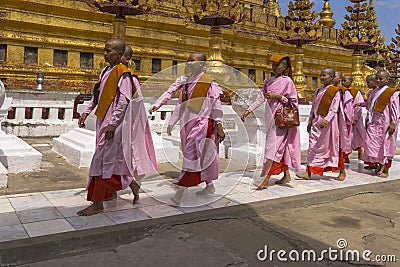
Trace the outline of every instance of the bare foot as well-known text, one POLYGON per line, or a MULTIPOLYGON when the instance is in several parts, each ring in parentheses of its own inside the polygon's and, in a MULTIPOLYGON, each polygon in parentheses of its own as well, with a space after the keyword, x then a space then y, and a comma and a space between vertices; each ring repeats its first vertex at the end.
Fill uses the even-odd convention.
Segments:
POLYGON ((178 206, 180 205, 182 197, 183 197, 184 192, 186 188, 187 187, 178 186, 178 190, 177 191, 173 197, 171 197, 171 201, 178 206))
POLYGON ((180 205, 181 201, 181 198, 180 198, 175 195, 174 197, 171 197, 171 200, 174 204, 179 205, 180 205))
POLYGON ((113 199, 117 198, 117 192, 113 192, 111 197, 104 200, 105 201, 109 201, 113 199))
POLYGON ((256 190, 261 190, 269 188, 268 187, 268 185, 261 185, 253 184, 256 186, 256 190))
POLYGON ((344 181, 346 177, 346 173, 341 171, 338 177, 336 178, 335 179, 335 180, 340 181, 344 181))
POLYGON ((383 165, 379 165, 374 172, 376 174, 380 174, 381 173, 383 169, 383 165))
POLYGON ((362 150, 358 150, 358 160, 362 160, 363 154, 362 150))
POLYGON ((283 176, 280 180, 276 181, 275 180, 275 184, 285 184, 291 182, 289 181, 293 179, 290 176, 290 174, 289 170, 286 170, 283 175, 283 176))
POLYGON ((213 184, 207 184, 205 188, 203 190, 199 191, 196 192, 196 195, 201 195, 214 194, 216 190, 213 184))
POLYGON ((385 166, 382 165, 382 173, 378 176, 381 178, 388 178, 389 174, 388 173, 389 169, 385 166))
POLYGON ((309 180, 311 179, 310 175, 311 177, 310 173, 306 172, 302 174, 296 174, 297 177, 302 179, 309 180))
POLYGON ((383 178, 388 178, 389 174, 388 176, 388 173, 382 172, 381 175, 380 173, 378 177, 383 178))
POLYGON ((94 203, 88 207, 84 209, 77 212, 78 215, 81 216, 90 216, 99 213, 103 212, 103 203, 101 202, 96 202, 94 203))
POLYGON ((134 196, 133 203, 132 202, 133 206, 139 199, 139 192, 140 186, 134 181, 132 181, 132 182, 129 186, 131 189, 134 196))
POLYGON ((270 176, 266 176, 261 182, 261 183, 257 185, 256 183, 255 186, 257 186, 258 191, 259 190, 266 189, 268 188, 268 184, 269 182, 270 176))
POLYGON ((284 176, 279 180, 274 182, 276 183, 274 184, 282 184, 289 183, 291 181, 291 177, 290 174, 289 174, 285 172, 284 176))

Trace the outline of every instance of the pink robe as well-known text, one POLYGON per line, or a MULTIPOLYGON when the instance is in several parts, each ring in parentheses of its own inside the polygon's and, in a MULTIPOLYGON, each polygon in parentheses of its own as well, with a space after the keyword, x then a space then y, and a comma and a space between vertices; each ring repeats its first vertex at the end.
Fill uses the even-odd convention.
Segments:
MULTIPOLYGON (((212 82, 205 98, 201 109, 199 113, 193 111, 186 107, 186 102, 182 102, 182 92, 180 95, 176 106, 168 123, 169 126, 174 126, 179 120, 181 130, 180 132, 182 155, 183 153, 182 172, 178 179, 179 181, 184 176, 185 171, 194 172, 201 171, 201 181, 209 182, 218 179, 219 139, 217 136, 217 124, 221 123, 223 114, 220 99, 221 90, 215 82, 212 82), (208 123, 209 118, 213 120, 213 122, 211 138, 206 138, 207 135, 208 123)), ((188 83, 187 91, 189 99, 193 91, 196 84, 202 73, 198 75, 190 77, 183 76, 179 77, 159 99, 154 105, 158 108, 167 102, 179 89, 183 89, 187 81, 188 83)))
MULTIPOLYGON (((134 170, 128 166, 124 151, 127 151, 127 146, 132 145, 127 142, 122 143, 123 133, 123 123, 128 107, 134 104, 130 103, 132 99, 132 83, 130 77, 124 74, 119 81, 118 88, 116 96, 108 109, 103 121, 96 119, 96 146, 89 171, 89 176, 88 187, 93 176, 102 176, 103 179, 109 179, 113 175, 120 175, 121 179, 122 189, 126 188, 133 180, 134 171, 149 170, 146 168, 141 168, 140 163, 136 165, 134 170), (107 140, 104 135, 104 131, 109 124, 116 127, 113 138, 107 140)), ((101 77, 100 93, 99 100, 103 91, 105 83, 113 68, 109 68, 101 77)), ((96 107, 92 98, 84 112, 88 114, 96 107)), ((140 119, 145 119, 147 122, 147 117, 143 117, 141 113, 141 117, 137 117, 140 119)), ((143 153, 139 152, 143 157, 147 154, 143 153)), ((143 135, 138 137, 143 138, 143 135)))
MULTIPOLYGON (((283 160, 285 165, 292 167, 297 171, 299 171, 301 166, 301 157, 300 134, 299 127, 281 128, 276 126, 276 132, 274 140, 268 140, 268 134, 265 148, 264 159, 264 164, 261 176, 265 176, 269 170, 270 164, 266 164, 271 160, 278 163, 283 160)), ((296 107, 298 107, 298 95, 292 79, 287 76, 281 76, 277 78, 272 77, 265 80, 264 83, 263 88, 258 95, 256 101, 247 109, 250 113, 260 106, 266 99, 264 95, 267 92, 279 93, 282 97, 281 100, 273 99, 268 99, 267 102, 266 109, 269 108, 271 112, 265 112, 265 116, 264 116, 266 128, 270 123, 271 119, 270 114, 275 118, 275 114, 283 105, 287 106, 289 101, 296 107)), ((267 133, 270 132, 267 128, 267 133)))
MULTIPOLYGON (((359 106, 354 108, 354 116, 353 121, 356 121, 356 125, 353 125, 352 130, 352 150, 355 150, 359 148, 363 148, 364 146, 365 134, 365 129, 364 122, 362 114, 362 108, 363 107, 359 106)), ((358 91, 353 101, 353 105, 358 103, 362 104, 364 100, 360 91, 358 91)))
MULTIPOLYGON (((141 92, 140 84, 136 77, 132 77, 137 91, 137 97, 132 98, 129 104, 124 118, 123 125, 122 139, 124 154, 128 168, 134 174, 135 178, 138 176, 142 176, 148 173, 155 171, 157 167, 156 157, 151 132, 144 104, 144 99, 141 92)), ((140 181, 136 181, 137 182, 140 186, 140 181)))
POLYGON ((313 100, 309 120, 309 124, 311 124, 311 130, 309 134, 309 147, 307 157, 307 164, 308 166, 324 168, 327 167, 338 167, 339 159, 339 137, 338 114, 341 98, 340 91, 338 91, 332 100, 329 108, 328 113, 325 117, 321 116, 317 112, 320 102, 325 92, 329 86, 317 89, 316 93, 313 100), (318 125, 324 120, 329 122, 325 128, 321 129, 318 125))
POLYGON ((348 90, 346 90, 342 96, 341 102, 339 106, 338 117, 338 122, 340 135, 340 139, 339 146, 341 151, 347 153, 345 154, 350 154, 352 151, 351 144, 352 124, 354 115, 353 98, 351 92, 348 90))
POLYGON ((366 129, 365 146, 363 160, 369 163, 377 163, 384 164, 393 159, 396 149, 396 142, 398 130, 397 124, 398 126, 400 112, 399 107, 399 91, 394 92, 383 112, 381 113, 372 109, 374 105, 372 101, 377 93, 382 89, 378 88, 372 91, 368 96, 367 105, 369 109, 367 118, 366 119, 367 131, 366 129), (391 121, 395 122, 396 128, 394 134, 389 134, 388 128, 391 121))

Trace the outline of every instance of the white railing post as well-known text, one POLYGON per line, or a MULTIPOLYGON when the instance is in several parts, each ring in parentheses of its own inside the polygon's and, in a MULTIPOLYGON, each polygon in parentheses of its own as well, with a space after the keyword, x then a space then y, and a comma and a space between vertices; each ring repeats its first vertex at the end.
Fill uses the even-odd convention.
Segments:
POLYGON ((23 121, 25 118, 25 107, 17 107, 15 113, 15 120, 19 121, 23 121))
POLYGON ((40 120, 42 117, 42 108, 38 107, 35 107, 34 109, 33 107, 33 111, 32 120, 40 120))
POLYGON ((73 119, 73 108, 66 108, 65 111, 64 117, 64 121, 72 121, 73 119))
POLYGON ((49 121, 59 120, 58 119, 58 108, 50 108, 49 115, 49 119, 48 117, 49 121))

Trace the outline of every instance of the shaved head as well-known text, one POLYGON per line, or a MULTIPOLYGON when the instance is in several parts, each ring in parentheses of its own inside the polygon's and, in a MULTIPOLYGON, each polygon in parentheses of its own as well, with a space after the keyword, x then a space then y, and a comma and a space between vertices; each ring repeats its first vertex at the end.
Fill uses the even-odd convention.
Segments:
POLYGON ((335 71, 335 76, 342 77, 342 75, 343 75, 341 71, 335 71))
POLYGON ((119 52, 120 52, 124 53, 125 51, 125 41, 121 39, 117 38, 112 38, 108 40, 108 42, 113 44, 115 49, 119 52))
POLYGON ((352 75, 348 74, 347 74, 343 76, 343 79, 347 79, 351 81, 353 81, 353 79, 352 75))
POLYGON ((121 63, 121 59, 125 51, 125 43, 122 39, 114 38, 113 38, 108 40, 105 44, 104 49, 104 57, 106 62, 110 64, 111 68, 117 64, 121 63))
POLYGON ((369 80, 376 80, 376 75, 375 74, 371 74, 367 76, 366 78, 367 82, 369 80))
POLYGON ((197 60, 198 61, 206 61, 207 59, 206 54, 202 52, 194 52, 190 54, 192 55, 191 56, 195 57, 197 60))
POLYGON ((131 47, 129 45, 125 45, 125 50, 124 55, 125 57, 130 59, 133 55, 133 51, 131 47))
POLYGON ((382 75, 388 78, 390 77, 389 73, 387 71, 383 70, 378 70, 380 71, 377 71, 376 75, 382 75))
POLYGON ((335 77, 335 70, 331 68, 326 68, 322 69, 322 70, 327 72, 331 77, 335 77))

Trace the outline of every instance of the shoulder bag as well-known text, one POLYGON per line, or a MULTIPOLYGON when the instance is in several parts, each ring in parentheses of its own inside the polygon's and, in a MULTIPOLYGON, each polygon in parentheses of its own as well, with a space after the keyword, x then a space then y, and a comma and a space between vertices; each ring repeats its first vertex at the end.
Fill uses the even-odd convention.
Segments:
POLYGON ((297 106, 296 108, 290 100, 288 106, 283 106, 282 104, 282 107, 276 111, 275 118, 275 122, 277 126, 282 128, 285 127, 296 127, 300 125, 299 116, 299 112, 297 106))

